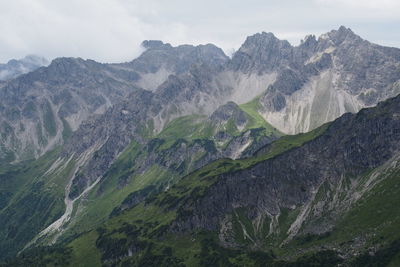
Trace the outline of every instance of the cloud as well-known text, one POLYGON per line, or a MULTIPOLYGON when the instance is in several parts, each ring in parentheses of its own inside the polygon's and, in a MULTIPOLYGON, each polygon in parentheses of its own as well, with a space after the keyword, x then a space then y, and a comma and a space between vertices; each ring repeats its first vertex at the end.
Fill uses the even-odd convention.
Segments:
POLYGON ((400 8, 400 2, 397 0, 343 0, 316 0, 317 3, 326 4, 333 6, 337 5, 354 8, 360 9, 364 9, 383 10, 389 13, 392 13, 392 11, 397 11, 392 9, 400 8))
POLYGON ((296 1, 284 0, 249 0, 245 1, 235 0, 205 0, 201 1, 185 0, 67 0, 0 0, 0 63, 13 58, 20 58, 28 54, 42 55, 50 59, 61 56, 68 56, 89 58, 104 62, 114 62, 129 61, 141 53, 140 43, 146 39, 159 39, 174 45, 184 44, 214 43, 228 52, 238 48, 247 36, 262 31, 274 32, 280 38, 287 39, 295 45, 307 34, 320 34, 343 25, 350 27, 363 37, 373 41, 400 47, 400 37, 397 31, 400 25, 398 13, 400 9, 400 1, 396 0, 300 0, 296 1))
POLYGON ((140 42, 147 38, 169 38, 181 40, 185 27, 172 21, 165 23, 146 21, 144 17, 157 14, 157 7, 150 5, 144 5, 138 1, 92 0, 71 0, 67 1, 53 0, 15 0, 0 3, 0 51, 7 51, 1 54, 1 60, 30 53, 43 54, 50 58, 61 56, 79 56, 96 59, 105 62, 117 62, 132 59, 140 53, 140 42))
POLYGON ((347 16, 352 15, 353 18, 378 19, 386 20, 390 19, 395 20, 399 20, 400 1, 396 0, 331 0, 315 0, 316 3, 327 8, 340 11, 342 15, 347 16))

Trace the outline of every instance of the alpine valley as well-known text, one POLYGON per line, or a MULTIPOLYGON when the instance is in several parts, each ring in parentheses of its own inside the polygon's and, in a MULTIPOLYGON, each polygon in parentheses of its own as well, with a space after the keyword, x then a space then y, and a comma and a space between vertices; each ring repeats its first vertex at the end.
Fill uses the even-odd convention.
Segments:
POLYGON ((215 45, 182 45, 175 47, 160 41, 149 40, 142 43, 145 52, 132 61, 118 64, 105 64, 79 58, 56 58, 50 64, 35 57, 37 64, 28 70, 10 72, 0 85, 0 266, 400 266, 400 49, 382 46, 365 41, 345 26, 317 37, 308 35, 297 47, 264 31, 248 37, 238 51, 229 57, 215 45))

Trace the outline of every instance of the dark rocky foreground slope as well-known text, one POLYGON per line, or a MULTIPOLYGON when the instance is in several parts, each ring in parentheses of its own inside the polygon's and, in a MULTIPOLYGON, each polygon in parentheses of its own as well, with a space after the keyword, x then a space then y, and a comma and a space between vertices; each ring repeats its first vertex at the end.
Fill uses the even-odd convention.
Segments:
MULTIPOLYGON (((346 190, 340 187, 343 183, 350 182, 354 187, 366 172, 373 170, 391 160, 398 161, 400 146, 400 97, 378 104, 377 108, 361 110, 357 115, 347 114, 332 123, 322 135, 300 147, 277 156, 272 159, 258 163, 252 167, 220 175, 217 182, 208 188, 202 198, 180 207, 182 213, 192 213, 192 215, 178 219, 172 228, 178 231, 192 230, 198 228, 210 230, 219 230, 226 214, 232 214, 237 208, 245 208, 248 218, 252 220, 275 219, 279 217, 284 209, 295 210, 312 203, 315 197, 325 184, 338 190, 346 190)), ((291 229, 290 234, 296 235, 301 228, 304 233, 320 234, 331 231, 335 224, 336 216, 326 216, 320 212, 331 212, 335 215, 346 210, 351 202, 356 200, 362 196, 350 191, 342 203, 332 203, 327 199, 323 199, 318 203, 318 207, 306 207, 314 211, 302 209, 306 211, 296 227, 291 229), (317 225, 302 225, 305 221, 321 219, 317 225)), ((372 177, 370 183, 375 182, 372 177)), ((351 186, 348 190, 354 190, 351 186)), ((268 151, 268 147, 263 148, 268 151)))

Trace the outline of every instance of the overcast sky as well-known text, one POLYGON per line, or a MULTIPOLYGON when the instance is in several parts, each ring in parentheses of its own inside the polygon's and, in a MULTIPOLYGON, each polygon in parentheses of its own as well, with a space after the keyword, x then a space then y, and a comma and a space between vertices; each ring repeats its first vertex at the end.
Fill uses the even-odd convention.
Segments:
POLYGON ((141 53, 140 43, 146 39, 158 39, 176 45, 186 43, 190 44, 213 43, 219 46, 229 53, 238 48, 247 36, 261 31, 272 32, 281 39, 286 39, 296 46, 307 34, 320 35, 344 24, 362 37, 376 43, 391 46, 400 47, 400 0, 224 0, 91 0, 0 0, 0 62, 5 62, 12 58, 20 58, 28 54, 37 54, 51 59, 62 56, 70 56, 94 59, 101 62, 116 62, 129 61, 141 53))

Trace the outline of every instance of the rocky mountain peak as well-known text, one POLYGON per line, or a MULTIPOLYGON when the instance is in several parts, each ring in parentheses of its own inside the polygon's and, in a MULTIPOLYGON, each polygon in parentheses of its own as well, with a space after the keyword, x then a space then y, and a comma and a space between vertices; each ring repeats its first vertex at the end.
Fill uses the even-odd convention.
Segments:
POLYGON ((346 40, 352 42, 357 41, 362 39, 349 28, 344 27, 346 26, 340 26, 338 30, 333 30, 325 34, 321 35, 319 41, 323 41, 327 39, 328 39, 333 42, 336 46, 340 45, 346 40))
POLYGON ((301 42, 300 46, 303 47, 314 47, 316 46, 318 42, 315 35, 308 35, 303 39, 305 40, 301 40, 301 42))
MULTIPOLYGON (((194 46, 190 45, 171 46, 170 44, 166 44, 161 41, 153 40, 143 41, 142 45, 146 50, 139 57, 128 63, 122 65, 140 73, 150 73, 155 75, 147 78, 151 80, 158 80, 165 81, 170 74, 180 74, 188 71, 193 64, 204 64, 212 66, 218 66, 224 64, 229 59, 222 50, 214 45, 210 44, 194 46)), ((147 88, 148 81, 142 85, 143 88, 147 88)), ((160 85, 162 81, 157 84, 160 85)))
POLYGON ((293 48, 288 41, 278 39, 274 34, 263 32, 248 37, 244 43, 234 55, 231 62, 231 67, 235 70, 240 70, 245 73, 248 73, 254 71, 261 73, 274 71, 282 66, 287 64, 291 57, 293 48))
POLYGON ((339 30, 334 31, 336 30, 334 30, 330 32, 335 32, 340 35, 355 35, 355 34, 351 29, 346 27, 342 25, 337 29, 339 30))
POLYGON ((278 39, 273 33, 269 32, 262 32, 248 37, 242 46, 239 50, 239 51, 247 53, 252 53, 257 52, 261 50, 275 50, 278 48, 291 47, 290 43, 287 41, 278 39))
POLYGON ((200 53, 204 55, 210 54, 208 55, 210 56, 215 56, 225 60, 229 59, 228 58, 225 54, 222 49, 218 47, 213 44, 206 44, 204 45, 200 45, 196 46, 196 50, 200 53))
POLYGON ((64 66, 79 65, 84 63, 86 61, 80 58, 66 57, 60 57, 51 61, 49 68, 59 67, 60 66, 64 66))
POLYGON ((101 66, 102 64, 92 60, 85 60, 81 58, 65 57, 61 57, 53 60, 52 61, 46 70, 44 70, 50 77, 46 77, 52 79, 57 79, 68 80, 68 78, 73 76, 78 77, 83 77, 87 74, 88 69, 93 68, 94 71, 96 71, 96 66, 101 66), (51 76, 51 75, 58 77, 51 77, 51 76))

